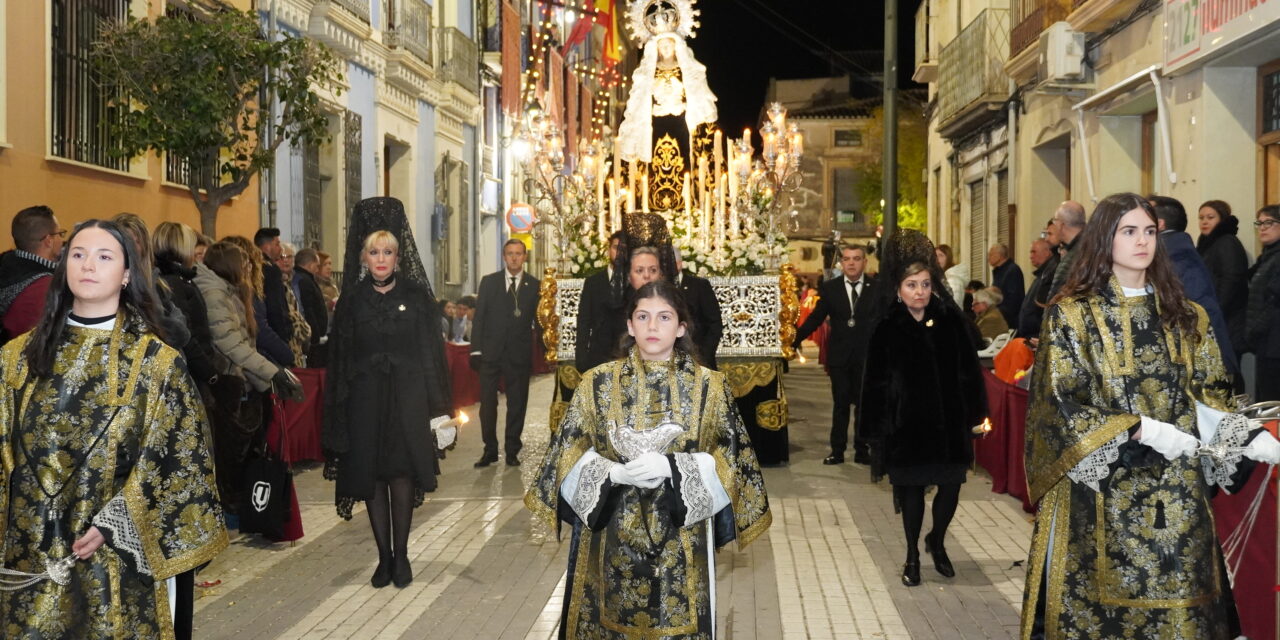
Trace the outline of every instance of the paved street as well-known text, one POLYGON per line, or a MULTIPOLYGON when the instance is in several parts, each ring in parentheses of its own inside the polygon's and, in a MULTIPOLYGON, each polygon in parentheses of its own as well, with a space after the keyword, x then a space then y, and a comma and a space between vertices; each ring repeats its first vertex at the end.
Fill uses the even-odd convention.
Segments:
MULTIPOLYGON (((444 463, 440 489, 416 513, 410 543, 416 580, 405 590, 371 588, 367 582, 376 565, 376 551, 362 510, 348 523, 336 517, 332 504, 332 484, 324 481, 317 466, 296 476, 307 536, 293 546, 267 544, 252 535, 237 540, 199 578, 222 583, 200 592, 196 604, 196 635, 201 638, 423 638, 540 640, 553 637, 560 613, 567 545, 535 527, 520 498, 546 446, 550 376, 534 380, 526 430, 526 464, 516 470, 503 465, 477 471, 471 466, 481 451, 478 423, 472 422, 444 463)), ((735 639, 843 639, 1010 638, 1016 634, 1030 521, 1013 498, 990 493, 990 483, 980 471, 971 475, 946 543, 958 574, 953 580, 939 577, 925 555, 921 587, 904 588, 897 579, 905 550, 888 483, 871 484, 865 465, 823 466, 829 423, 829 385, 821 369, 814 362, 793 367, 786 380, 791 409, 791 466, 764 470, 774 518, 772 529, 744 552, 728 547, 717 554, 718 637, 735 639)))

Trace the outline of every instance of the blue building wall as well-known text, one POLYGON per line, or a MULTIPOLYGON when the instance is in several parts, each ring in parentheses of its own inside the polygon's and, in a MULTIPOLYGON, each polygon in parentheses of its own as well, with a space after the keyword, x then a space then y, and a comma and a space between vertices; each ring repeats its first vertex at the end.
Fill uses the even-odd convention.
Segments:
POLYGON ((376 196, 379 192, 378 186, 380 169, 375 162, 377 153, 382 147, 377 138, 376 105, 376 75, 372 71, 350 61, 347 66, 347 78, 349 85, 347 97, 347 108, 359 114, 362 120, 361 124, 362 128, 361 193, 364 198, 376 196))
POLYGON ((417 156, 415 181, 417 193, 415 210, 412 214, 418 248, 427 271, 434 282, 437 278, 434 269, 434 245, 432 233, 432 214, 435 204, 435 173, 438 163, 435 143, 436 111, 435 106, 423 101, 418 102, 417 156))

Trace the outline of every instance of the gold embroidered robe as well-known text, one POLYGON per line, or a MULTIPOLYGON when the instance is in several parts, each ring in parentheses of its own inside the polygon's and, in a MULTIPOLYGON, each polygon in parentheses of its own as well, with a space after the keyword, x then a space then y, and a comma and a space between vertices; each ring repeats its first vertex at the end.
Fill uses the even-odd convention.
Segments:
POLYGON ((115 531, 100 525, 108 541, 88 559, 75 562, 66 587, 47 580, 17 591, 0 591, 0 636, 7 638, 173 638, 165 579, 208 562, 228 544, 216 491, 208 428, 203 406, 178 352, 141 328, 139 322, 121 313, 115 330, 68 327, 49 380, 30 376, 22 353, 30 333, 7 344, 0 353, 0 558, 6 568, 35 573, 44 571, 46 560, 67 558, 73 544, 110 505, 117 506, 115 531))
POLYGON ((540 475, 525 497, 526 507, 558 530, 558 519, 573 524, 566 595, 568 603, 561 625, 562 637, 577 639, 684 638, 711 640, 715 614, 710 586, 715 577, 712 552, 735 538, 742 549, 767 529, 771 521, 763 479, 724 374, 701 367, 681 351, 668 363, 642 363, 634 350, 628 358, 607 363, 585 373, 565 417, 552 440, 540 475), (688 427, 664 449, 673 463, 673 478, 653 490, 609 483, 608 463, 625 462, 609 432, 615 425, 634 426, 643 436, 670 419, 688 427), (709 482, 701 480, 689 457, 705 452, 714 460, 714 475, 728 497, 728 506, 712 514, 709 497, 701 492, 709 482), (566 476, 587 455, 606 461, 582 472, 578 492, 599 491, 591 508, 561 495, 566 476))
POLYGON ((1226 411, 1231 388, 1204 310, 1193 305, 1198 317, 1199 340, 1162 327, 1154 294, 1125 298, 1114 278, 1110 289, 1084 299, 1068 299, 1048 309, 1031 385, 1027 427, 1026 464, 1031 501, 1040 501, 1029 557, 1021 637, 1030 637, 1043 578, 1046 637, 1097 640, 1109 638, 1226 638, 1228 594, 1212 518, 1209 487, 1201 458, 1181 457, 1171 461, 1128 437, 1143 415, 1198 437, 1195 401, 1226 411), (1110 448, 1096 490, 1066 475, 1101 448, 1110 448))

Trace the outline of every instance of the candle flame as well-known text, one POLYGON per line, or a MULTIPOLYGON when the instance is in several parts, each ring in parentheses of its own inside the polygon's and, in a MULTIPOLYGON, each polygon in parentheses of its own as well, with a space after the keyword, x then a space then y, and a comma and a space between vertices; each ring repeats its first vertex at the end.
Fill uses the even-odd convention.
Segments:
POLYGON ((468 423, 470 419, 468 415, 464 411, 460 411, 458 417, 458 421, 460 425, 464 425, 468 423))
POLYGON ((806 363, 807 361, 806 357, 802 354, 800 354, 799 357, 799 362, 802 364, 806 363))

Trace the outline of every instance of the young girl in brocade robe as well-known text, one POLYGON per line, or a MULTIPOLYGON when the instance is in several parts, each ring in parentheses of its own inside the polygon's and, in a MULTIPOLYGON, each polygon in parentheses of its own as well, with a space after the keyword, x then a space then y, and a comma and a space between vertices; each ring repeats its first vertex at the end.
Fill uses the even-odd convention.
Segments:
POLYGON ((741 549, 765 531, 771 522, 762 476, 724 375, 698 365, 691 356, 687 311, 679 289, 662 279, 640 287, 627 307, 628 356, 586 371, 564 419, 555 432, 540 475, 525 497, 525 504, 549 525, 568 522, 572 531, 565 613, 560 628, 560 638, 615 638, 648 637, 714 639, 714 550, 736 538, 741 549))

